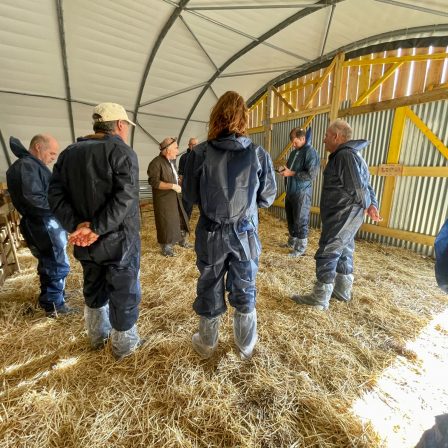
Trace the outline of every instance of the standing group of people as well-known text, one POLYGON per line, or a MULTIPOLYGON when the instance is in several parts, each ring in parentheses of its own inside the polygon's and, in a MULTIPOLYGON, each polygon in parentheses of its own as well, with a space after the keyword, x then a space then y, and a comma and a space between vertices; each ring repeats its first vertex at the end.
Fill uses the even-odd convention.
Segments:
MULTIPOLYGON (((136 154, 126 143, 130 126, 135 126, 122 106, 114 103, 102 103, 93 109, 93 134, 80 138, 61 153, 52 174, 46 166, 56 159, 59 149, 55 139, 46 135, 34 136, 28 152, 17 139, 11 138, 11 148, 19 158, 8 171, 7 180, 13 203, 22 215, 22 232, 33 254, 39 261, 38 267, 41 283, 40 306, 51 316, 76 312, 64 301, 64 287, 69 268, 65 247, 67 240, 75 246, 74 255, 81 263, 84 277, 85 323, 92 348, 100 348, 110 338, 114 357, 120 359, 134 352, 142 343, 137 327, 141 293, 139 276, 140 262, 138 160, 136 154)), ((235 342, 243 359, 250 358, 257 340, 256 281, 261 245, 258 236, 258 208, 267 208, 273 203, 277 191, 274 168, 269 154, 247 137, 248 110, 242 96, 230 90, 220 98, 211 113, 207 141, 197 144, 197 139, 190 139, 188 153, 180 161, 178 173, 174 162, 178 153, 177 138, 166 138, 160 144, 160 153, 148 166, 148 181, 152 187, 157 236, 163 255, 174 256, 173 244, 188 246, 189 220, 193 203, 198 205, 200 215, 196 229, 195 248, 199 273, 196 298, 193 307, 199 318, 198 330, 192 337, 193 347, 202 358, 209 358, 217 348, 220 318, 227 308, 226 299, 235 310, 233 324, 235 342)), ((311 295, 293 296, 295 302, 327 310, 332 293, 341 300, 350 300, 352 282, 354 238, 366 212, 373 220, 379 220, 376 198, 370 186, 367 166, 358 151, 367 145, 367 141, 351 141, 351 129, 345 121, 337 120, 328 127, 324 142, 330 157, 325 169, 321 204, 322 234, 316 256, 316 284, 311 295)), ((320 168, 320 158, 303 129, 295 128, 289 133, 293 149, 286 165, 278 170, 285 179, 290 255, 295 257, 304 254, 307 244, 312 183, 320 168)))

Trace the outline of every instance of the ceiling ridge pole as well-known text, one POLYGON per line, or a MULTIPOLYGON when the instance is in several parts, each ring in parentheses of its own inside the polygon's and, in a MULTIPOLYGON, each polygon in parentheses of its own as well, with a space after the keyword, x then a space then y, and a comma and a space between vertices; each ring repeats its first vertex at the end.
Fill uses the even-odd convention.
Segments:
MULTIPOLYGON (((143 74, 138 93, 136 99, 134 108, 133 117, 134 121, 137 121, 137 116, 143 92, 149 72, 153 63, 157 53, 165 37, 187 4, 188 4, 189 0, 180 0, 178 5, 173 12, 163 27, 152 49, 150 54, 143 74)), ((132 147, 134 142, 135 127, 132 127, 130 143, 132 147)))
POLYGON ((64 25, 63 12, 62 4, 63 0, 56 0, 56 5, 58 21, 59 40, 60 42, 61 54, 63 65, 64 76, 66 96, 70 127, 72 142, 76 141, 75 140, 75 135, 73 113, 71 99, 71 92, 69 76, 68 69, 68 65, 66 48, 65 35, 64 25))

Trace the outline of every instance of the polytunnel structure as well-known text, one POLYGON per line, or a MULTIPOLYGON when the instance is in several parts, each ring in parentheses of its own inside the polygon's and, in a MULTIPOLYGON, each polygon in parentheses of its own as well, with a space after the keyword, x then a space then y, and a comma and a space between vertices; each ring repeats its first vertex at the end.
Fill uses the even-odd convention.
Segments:
POLYGON ((235 90, 253 102, 263 87, 315 66, 328 64, 338 51, 361 50, 376 44, 378 48, 391 49, 401 46, 446 46, 448 35, 448 10, 445 0, 422 1, 373 0, 267 1, 147 0, 142 2, 124 1, 16 1, 4 0, 0 6, 0 30, 1 42, 0 87, 1 179, 10 159, 7 141, 11 134, 27 141, 36 133, 46 131, 55 135, 63 148, 78 137, 90 132, 92 105, 107 101, 121 103, 138 123, 130 142, 139 156, 141 177, 145 177, 146 165, 157 153, 157 143, 167 136, 178 136, 182 148, 192 134, 204 140, 210 110, 217 98, 227 90, 235 90))
MULTIPOLYGON (((382 448, 447 446, 448 297, 433 257, 435 238, 448 213, 448 0, 0 0, 0 436, 0 447, 134 448, 145 447, 382 448), (228 90, 240 93, 249 107, 247 130, 244 101, 237 97, 242 125, 237 131, 239 155, 222 159, 214 141, 235 139, 221 132, 185 156, 184 173, 174 162, 178 148, 185 151, 191 137, 207 140, 210 111, 228 90), (364 190, 373 188, 379 205, 358 201, 345 185, 331 180, 331 155, 343 147, 322 142, 326 133, 335 138, 366 139, 360 163, 364 190), (285 221, 288 187, 282 174, 292 177, 297 139, 314 157, 312 185, 307 185, 306 237, 292 234, 285 221), (95 135, 61 153, 52 173, 45 167, 78 138, 92 133, 93 108, 100 103, 119 103, 128 113, 113 105, 95 135), (206 214, 204 204, 227 207, 234 200, 215 192, 235 192, 242 207, 232 217, 216 222, 206 214), (319 279, 315 255, 322 246, 337 265, 334 281, 319 279), (330 206, 356 203, 357 228, 330 206), (339 228, 335 245, 324 243, 326 230, 339 228), (208 149, 208 168, 215 157, 223 171, 204 169, 208 149), (196 306, 202 297, 211 311, 196 306), (37 143, 26 150, 36 133, 37 143), (129 120, 136 124, 128 136, 129 120), (339 124, 345 131, 332 133, 339 124)), ((358 178, 340 161, 338 177, 358 178)))

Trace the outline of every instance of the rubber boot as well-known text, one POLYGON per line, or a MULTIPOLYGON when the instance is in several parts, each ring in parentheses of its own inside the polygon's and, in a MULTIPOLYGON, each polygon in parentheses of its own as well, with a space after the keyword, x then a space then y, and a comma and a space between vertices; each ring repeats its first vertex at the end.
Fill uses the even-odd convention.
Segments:
POLYGON ((109 304, 107 304, 99 308, 91 308, 85 305, 84 310, 85 326, 90 342, 91 347, 96 350, 102 348, 108 339, 112 328, 109 319, 109 304))
POLYGON ((162 254, 163 255, 167 257, 174 257, 175 255, 173 248, 171 244, 161 244, 162 254))
POLYGON ((219 316, 209 319, 205 317, 201 316, 199 322, 199 331, 193 335, 192 340, 192 344, 194 349, 197 353, 202 359, 207 359, 211 357, 217 348, 218 342, 220 320, 219 316))
POLYGON ((349 302, 352 298, 352 292, 351 294, 354 278, 353 274, 348 274, 346 275, 337 273, 335 278, 335 282, 333 291, 333 295, 337 300, 345 302, 349 302))
POLYGON ((308 238, 301 239, 297 238, 292 251, 290 252, 289 257, 294 258, 300 257, 300 256, 304 255, 305 252, 307 247, 308 242, 308 238))
POLYGON ((319 310, 324 311, 328 309, 329 305, 330 298, 333 290, 333 283, 322 283, 316 280, 313 290, 311 294, 307 295, 294 295, 290 298, 298 304, 308 305, 313 307, 319 310))
POLYGON ((136 324, 128 330, 124 331, 120 331, 112 329, 111 333, 112 353, 116 360, 120 360, 127 356, 131 355, 137 348, 141 346, 143 342, 140 338, 138 332, 136 324))
POLYGON ((252 312, 246 314, 235 311, 233 323, 234 333, 234 339, 236 344, 239 349, 241 359, 250 359, 251 357, 258 338, 257 333, 257 316, 255 308, 252 312))

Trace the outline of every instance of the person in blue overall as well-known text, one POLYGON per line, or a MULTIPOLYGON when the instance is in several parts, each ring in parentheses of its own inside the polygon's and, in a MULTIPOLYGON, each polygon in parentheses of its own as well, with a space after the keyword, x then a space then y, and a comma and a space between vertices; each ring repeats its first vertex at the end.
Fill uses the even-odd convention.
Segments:
POLYGON ((54 168, 49 189, 49 202, 52 210, 63 226, 70 233, 69 242, 75 245, 74 256, 82 264, 84 282, 83 291, 85 301, 84 314, 86 327, 92 348, 101 348, 110 337, 114 358, 120 359, 131 354, 142 345, 137 326, 141 293, 139 274, 140 270, 140 252, 139 173, 137 154, 126 142, 130 127, 135 124, 130 121, 124 108, 117 103, 101 103, 94 108, 92 117, 94 133, 80 138, 61 153, 54 168))
POLYGON ((435 275, 438 286, 446 293, 448 293, 448 220, 446 220, 444 224, 438 233, 436 237, 434 245, 436 262, 435 263, 435 275))
POLYGON ((308 295, 295 295, 291 298, 298 304, 310 305, 322 310, 328 309, 330 298, 333 294, 336 299, 347 302, 351 299, 351 292, 354 279, 353 272, 353 254, 355 246, 354 238, 363 221, 365 213, 374 221, 381 220, 378 211, 378 203, 374 192, 369 183, 370 176, 367 164, 361 156, 359 152, 370 143, 366 140, 351 140, 352 134, 352 129, 346 121, 338 119, 329 124, 324 140, 325 148, 330 154, 323 175, 323 185, 320 206, 322 229, 319 247, 315 255, 317 279, 312 293, 308 295))
POLYGON ((320 168, 320 159, 318 153, 306 138, 306 131, 296 126, 290 132, 290 139, 293 148, 289 155, 286 166, 279 167, 278 171, 281 176, 285 178, 286 197, 285 198, 285 210, 287 219, 289 236, 286 246, 292 249, 289 256, 294 258, 302 255, 305 253, 308 241, 308 232, 311 203, 312 184, 318 173, 320 168))
POLYGON ((192 336, 193 347, 202 358, 209 358, 217 348, 220 316, 226 312, 225 292, 229 292, 228 301, 235 309, 233 322, 235 342, 243 359, 250 358, 257 340, 256 293, 256 277, 261 247, 258 235, 258 208, 267 208, 273 203, 276 193, 275 174, 270 156, 262 147, 255 144, 246 136, 248 121, 248 109, 242 97, 237 92, 229 91, 219 98, 211 113, 207 141, 197 145, 188 157, 183 180, 183 192, 190 204, 198 204, 200 215, 196 230, 195 250, 200 274, 197 285, 197 296, 192 307, 199 316, 199 331, 192 336))
POLYGON ((18 158, 6 172, 8 190, 14 206, 22 216, 20 224, 20 229, 31 252, 38 260, 37 270, 40 280, 40 287, 39 304, 49 317, 56 317, 60 314, 68 314, 77 311, 65 303, 64 296, 65 280, 70 270, 69 262, 66 251, 67 239, 67 234, 57 219, 51 211, 48 201, 48 191, 51 173, 48 166, 54 162, 59 152, 59 145, 55 138, 50 135, 40 134, 33 137, 28 151, 17 138, 10 137, 10 147, 12 151, 18 158))

